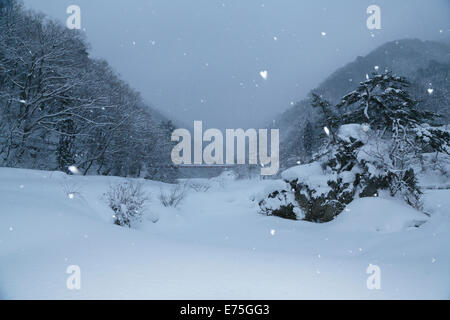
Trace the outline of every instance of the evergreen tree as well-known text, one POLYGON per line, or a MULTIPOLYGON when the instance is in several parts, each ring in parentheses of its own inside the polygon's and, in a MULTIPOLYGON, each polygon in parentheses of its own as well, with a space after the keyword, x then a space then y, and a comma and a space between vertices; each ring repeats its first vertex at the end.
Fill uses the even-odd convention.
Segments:
POLYGON ((303 148, 306 155, 310 160, 312 156, 313 144, 314 136, 313 127, 310 121, 308 120, 304 128, 303 133, 303 148))
POLYGON ((14 0, 0 0, 0 12, 9 8, 12 7, 14 0))
POLYGON ((384 133, 386 129, 391 128, 394 133, 400 134, 412 126, 425 121, 434 119, 437 115, 431 112, 418 110, 416 101, 409 95, 407 88, 411 85, 405 78, 392 75, 390 71, 383 74, 374 74, 365 81, 361 83, 357 89, 344 96, 341 101, 336 107, 345 111, 342 117, 343 123, 366 123, 370 125, 372 129, 381 129, 384 133))
POLYGON ((320 109, 321 114, 322 118, 322 125, 328 130, 329 134, 332 139, 332 141, 336 142, 336 137, 335 130, 338 126, 339 120, 332 110, 332 106, 329 101, 326 100, 320 95, 313 93, 312 96, 312 104, 311 102, 312 107, 320 109))

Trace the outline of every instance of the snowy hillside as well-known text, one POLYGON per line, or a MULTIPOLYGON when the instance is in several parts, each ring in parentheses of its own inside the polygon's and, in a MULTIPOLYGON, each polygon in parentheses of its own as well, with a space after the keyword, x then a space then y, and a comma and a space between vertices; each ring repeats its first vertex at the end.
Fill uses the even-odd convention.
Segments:
POLYGON ((167 208, 160 205, 159 194, 174 186, 146 180, 142 182, 150 200, 143 222, 133 229, 113 225, 112 211, 103 195, 110 185, 125 180, 121 178, 69 176, 63 173, 0 168, 0 299, 50 298, 65 299, 121 298, 180 299, 302 299, 325 298, 339 299, 450 298, 450 190, 425 190, 425 210, 430 213, 429 217, 393 199, 369 198, 355 200, 333 222, 320 224, 269 217, 258 213, 258 205, 251 199, 275 182, 268 180, 236 180, 226 175, 208 180, 195 179, 186 183, 186 196, 177 208, 167 208), (381 290, 368 290, 366 283, 369 276, 366 271, 370 264, 379 266, 381 273, 381 290), (79 266, 81 271, 81 290, 69 290, 66 286, 69 265, 79 266), (416 220, 427 221, 418 228, 413 226, 416 220))

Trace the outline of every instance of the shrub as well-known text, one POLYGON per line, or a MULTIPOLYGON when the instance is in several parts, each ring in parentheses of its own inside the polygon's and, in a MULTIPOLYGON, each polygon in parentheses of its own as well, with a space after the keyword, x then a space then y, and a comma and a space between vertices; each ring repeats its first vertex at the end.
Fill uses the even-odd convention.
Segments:
POLYGON ((131 227, 133 222, 140 222, 144 213, 145 204, 148 200, 148 198, 142 189, 142 183, 130 180, 116 185, 110 185, 109 189, 105 195, 108 201, 109 206, 114 212, 114 224, 121 226, 126 226, 131 227))
POLYGON ((160 190, 159 199, 161 203, 164 207, 177 207, 184 198, 186 194, 186 184, 177 184, 169 189, 168 191, 160 190))
POLYGON ((70 199, 79 198, 83 198, 81 190, 82 189, 80 185, 69 178, 65 178, 61 184, 61 187, 64 194, 70 199))
POLYGON ((285 219, 296 220, 301 217, 296 216, 301 212, 299 212, 294 199, 290 193, 286 190, 274 191, 268 197, 259 201, 258 204, 260 207, 262 213, 268 216, 277 216, 285 219))
POLYGON ((189 182, 189 187, 195 191, 196 192, 207 192, 211 187, 211 185, 205 182, 206 183, 200 182, 191 182, 190 184, 189 182))

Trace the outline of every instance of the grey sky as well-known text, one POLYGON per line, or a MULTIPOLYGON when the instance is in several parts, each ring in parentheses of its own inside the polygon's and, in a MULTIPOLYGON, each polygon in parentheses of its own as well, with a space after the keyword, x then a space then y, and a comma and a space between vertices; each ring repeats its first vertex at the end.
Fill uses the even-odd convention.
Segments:
POLYGON ((450 5, 448 0, 340 0, 305 1, 301 0, 108 0, 24 0, 27 7, 36 9, 65 22, 67 16, 66 9, 71 3, 81 6, 82 26, 91 45, 93 56, 104 58, 135 88, 141 92, 146 101, 170 117, 190 125, 195 120, 203 120, 207 127, 233 128, 261 126, 289 107, 291 102, 299 100, 334 70, 390 40, 410 37, 434 40, 450 38, 450 5), (366 28, 366 8, 372 4, 378 4, 382 11, 382 30, 371 31, 366 28), (269 71, 267 80, 262 79, 259 74, 263 70, 269 71))

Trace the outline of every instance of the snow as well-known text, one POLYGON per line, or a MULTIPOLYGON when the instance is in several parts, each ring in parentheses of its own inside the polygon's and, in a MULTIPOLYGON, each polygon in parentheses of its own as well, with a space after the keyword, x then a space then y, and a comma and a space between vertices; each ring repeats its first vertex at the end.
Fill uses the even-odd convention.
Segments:
MULTIPOLYGON (((145 219, 135 230, 113 225, 113 212, 108 207, 103 195, 111 185, 125 180, 117 177, 101 177, 69 176, 63 173, 4 168, 0 169, 0 298, 7 299, 291 299, 448 299, 450 295, 450 242, 449 189, 426 190, 424 206, 430 218, 394 200, 373 198, 355 200, 339 218, 327 224, 317 224, 265 216, 258 213, 259 206, 252 199, 253 195, 271 188, 280 181, 260 179, 238 180, 229 174, 210 180, 195 179, 210 187, 199 191, 190 188, 178 208, 165 208, 158 202, 158 194, 173 187, 164 183, 140 180, 151 199, 145 219), (371 264, 381 268, 381 290, 369 290, 366 285, 367 267, 371 264), (66 287, 69 266, 80 266, 81 290, 70 290, 66 287), (428 221, 418 228, 408 227, 408 223, 419 219, 428 221), (73 200, 67 196, 67 190, 73 190, 73 200)), ((292 169, 291 174, 319 173, 322 168, 298 166, 292 169)))
POLYGON ((367 124, 359 125, 361 124, 347 124, 340 127, 337 135, 343 140, 349 142, 350 142, 350 137, 366 143, 368 139, 368 135, 367 133, 370 129, 367 124))
POLYGON ((299 183, 304 183, 317 191, 317 195, 324 194, 328 193, 331 189, 328 185, 328 181, 332 180, 336 180, 336 174, 332 173, 328 173, 323 170, 319 162, 314 162, 309 164, 301 165, 290 168, 281 173, 282 178, 289 181, 293 181, 297 179, 299 183))
POLYGON ((294 193, 291 189, 290 185, 284 181, 280 180, 272 180, 268 183, 267 183, 263 190, 250 197, 251 200, 258 204, 263 211, 270 211, 278 209, 283 206, 286 207, 290 205, 294 206, 293 210, 299 220, 303 219, 304 215, 303 211, 299 208, 297 202, 295 201, 295 197, 294 193), (273 195, 274 192, 277 192, 276 196, 267 197, 269 195, 273 195), (281 190, 286 192, 278 192, 281 190))
POLYGON ((425 214, 396 201, 392 199, 370 198, 361 198, 353 201, 331 224, 341 231, 356 231, 371 232, 390 233, 403 231, 408 229, 417 225, 421 225, 429 219, 425 214))

